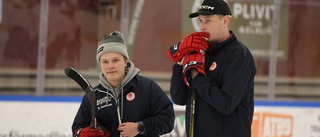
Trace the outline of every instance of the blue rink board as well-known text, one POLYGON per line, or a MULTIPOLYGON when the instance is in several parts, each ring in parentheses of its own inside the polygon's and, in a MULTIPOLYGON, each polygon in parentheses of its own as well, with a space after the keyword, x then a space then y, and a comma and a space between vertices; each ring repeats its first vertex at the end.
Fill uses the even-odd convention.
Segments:
MULTIPOLYGON (((30 102, 81 102, 82 98, 82 96, 42 96, 24 95, 0 95, 0 101, 16 101, 21 102, 25 101, 30 102)), ((316 102, 298 101, 255 101, 255 106, 277 106, 282 107, 280 106, 295 107, 320 107, 320 102, 316 102)))
POLYGON ((82 96, 42 96, 24 95, 0 95, 0 101, 20 101, 37 102, 81 102, 82 100, 82 96))

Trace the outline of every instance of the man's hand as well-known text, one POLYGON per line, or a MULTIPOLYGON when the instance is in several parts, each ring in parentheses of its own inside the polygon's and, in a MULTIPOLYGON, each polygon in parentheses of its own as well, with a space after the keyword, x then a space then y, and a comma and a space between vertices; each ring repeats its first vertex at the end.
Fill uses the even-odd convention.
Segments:
POLYGON ((180 42, 170 47, 167 52, 168 57, 175 62, 180 62, 182 58, 192 52, 204 52, 208 47, 207 39, 209 38, 209 34, 204 32, 195 32, 187 36, 180 42))
POLYGON ((110 133, 102 131, 101 129, 97 128, 93 128, 89 126, 89 127, 82 128, 76 131, 74 134, 75 137, 109 137, 110 135, 110 133))
POLYGON ((120 124, 118 128, 118 129, 123 137, 133 137, 139 134, 138 127, 138 123, 134 122, 127 122, 120 124))
MULTIPOLYGON (((193 53, 188 55, 183 58, 182 63, 183 67, 184 81, 187 86, 191 87, 190 82, 191 84, 191 80, 196 76, 191 76, 191 74, 190 70, 193 69, 197 70, 200 73, 206 76, 205 70, 204 65, 205 67, 205 55, 201 53, 197 52, 198 53, 193 53)), ((192 74, 198 74, 196 73, 192 72, 194 73, 192 74)))

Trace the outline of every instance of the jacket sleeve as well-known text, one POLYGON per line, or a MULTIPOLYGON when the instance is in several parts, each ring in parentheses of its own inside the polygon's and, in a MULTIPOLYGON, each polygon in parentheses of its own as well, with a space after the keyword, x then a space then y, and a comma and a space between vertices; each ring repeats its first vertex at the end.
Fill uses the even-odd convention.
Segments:
POLYGON ((185 85, 187 84, 184 84, 182 70, 182 66, 177 64, 174 64, 172 68, 172 73, 171 80, 170 91, 171 97, 174 103, 180 105, 186 105, 188 94, 188 90, 190 90, 190 88, 185 85))
POLYGON ((150 107, 151 117, 142 120, 146 128, 144 134, 149 135, 160 135, 168 133, 172 131, 174 126, 174 121, 175 117, 172 103, 168 97, 165 93, 160 87, 159 85, 154 82, 151 82, 151 86, 150 89, 152 90, 151 95, 150 101, 149 101, 151 105, 150 107))
POLYGON ((226 65, 223 70, 222 75, 221 82, 222 80, 222 85, 218 87, 215 83, 211 81, 211 79, 205 76, 197 75, 192 82, 193 87, 197 92, 202 99, 213 107, 218 111, 223 114, 229 114, 233 112, 237 106, 238 106, 245 96, 251 96, 253 93, 254 78, 256 71, 253 58, 252 58, 251 54, 245 54, 241 51, 238 51, 228 58, 226 65))
POLYGON ((81 128, 83 128, 89 126, 90 126, 91 114, 90 103, 87 97, 84 95, 81 103, 77 113, 74 119, 72 126, 72 131, 74 135, 74 132, 81 128))

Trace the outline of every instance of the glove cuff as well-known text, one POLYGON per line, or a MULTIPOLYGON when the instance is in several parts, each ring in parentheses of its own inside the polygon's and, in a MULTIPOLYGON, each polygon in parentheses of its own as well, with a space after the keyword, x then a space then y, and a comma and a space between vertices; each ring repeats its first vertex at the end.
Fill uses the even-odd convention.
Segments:
POLYGON ((80 137, 80 134, 83 129, 84 128, 82 128, 78 129, 78 130, 74 132, 74 137, 80 137))

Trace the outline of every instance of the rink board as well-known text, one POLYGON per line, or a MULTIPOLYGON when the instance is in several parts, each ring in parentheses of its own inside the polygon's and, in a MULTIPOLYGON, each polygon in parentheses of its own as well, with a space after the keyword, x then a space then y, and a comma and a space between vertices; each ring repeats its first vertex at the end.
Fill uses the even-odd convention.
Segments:
MULTIPOLYGON (((74 117, 80 104, 82 97, 76 96, 47 96, 43 97, 31 96, 22 96, 0 95, 0 137, 5 136, 23 136, 44 137, 48 136, 63 137, 72 137, 71 129, 71 125, 74 117)), ((320 136, 320 102, 302 102, 280 101, 275 102, 259 101, 255 101, 255 109, 252 128, 252 137, 300 137, 302 136, 307 137, 315 137, 320 136)), ((176 117, 174 130, 169 134, 163 136, 167 137, 181 137, 185 136, 184 107, 175 105, 175 109, 176 117)))

